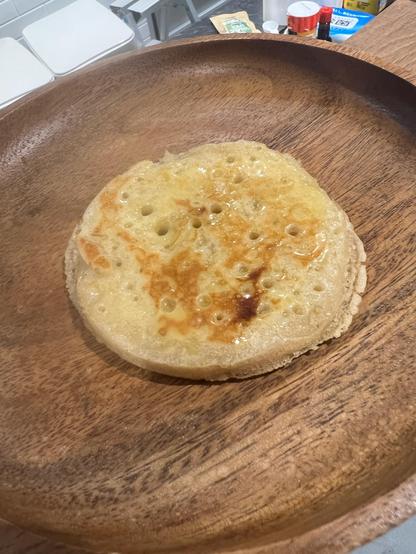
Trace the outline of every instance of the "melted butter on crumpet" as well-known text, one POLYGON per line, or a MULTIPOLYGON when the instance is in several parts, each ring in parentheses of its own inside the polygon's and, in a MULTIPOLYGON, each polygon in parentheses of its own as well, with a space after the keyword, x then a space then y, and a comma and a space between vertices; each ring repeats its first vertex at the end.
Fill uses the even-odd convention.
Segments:
POLYGON ((249 359, 255 344, 264 341, 263 350, 273 348, 273 341, 293 342, 293 351, 306 349, 331 323, 353 293, 354 272, 358 272, 360 261, 352 261, 357 238, 344 214, 293 157, 273 151, 258 143, 240 141, 235 143, 207 144, 178 155, 167 154, 159 163, 143 161, 110 182, 88 207, 74 239, 81 260, 76 273, 76 302, 84 318, 95 333, 123 356, 134 361, 135 343, 146 350, 146 340, 153 345, 149 357, 161 355, 154 365, 169 363, 171 355, 197 360, 201 355, 201 364, 221 365, 220 359, 231 360, 233 349, 246 350, 241 359, 249 359))

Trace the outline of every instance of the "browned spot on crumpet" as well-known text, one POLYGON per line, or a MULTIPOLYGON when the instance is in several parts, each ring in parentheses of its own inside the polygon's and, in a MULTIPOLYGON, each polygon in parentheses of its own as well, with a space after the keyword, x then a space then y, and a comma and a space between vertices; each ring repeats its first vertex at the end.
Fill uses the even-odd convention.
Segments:
MULTIPOLYGON (((146 249, 141 241, 124 229, 118 219, 122 209, 118 201, 120 189, 130 178, 126 175, 114 180, 110 188, 100 195, 102 217, 92 236, 104 235, 109 228, 117 228, 117 235, 134 257, 139 271, 145 279, 145 287, 158 310, 163 298, 174 298, 176 307, 170 314, 160 313, 158 321, 160 335, 165 336, 172 332, 187 336, 193 329, 206 328, 208 340, 230 342, 241 336, 244 329, 257 315, 260 301, 266 293, 263 287, 259 286, 259 279, 263 273, 272 271, 272 260, 280 255, 289 256, 305 267, 322 253, 323 247, 318 244, 316 236, 320 223, 309 210, 297 203, 288 214, 278 197, 274 202, 273 209, 267 208, 272 182, 268 178, 244 177, 245 194, 253 199, 253 205, 266 207, 261 220, 260 241, 248 240, 253 228, 253 221, 243 211, 235 209, 234 167, 229 167, 220 175, 216 174, 204 181, 203 197, 211 208, 209 219, 202 221, 198 220, 200 226, 220 247, 225 256, 222 268, 208 268, 208 261, 190 245, 173 251, 146 249), (206 293, 202 288, 202 274, 207 270, 211 271, 219 290, 209 292, 209 303, 202 306, 197 302, 198 296, 206 293), (247 267, 247 274, 239 273, 233 278, 229 278, 238 266, 247 267), (228 188, 218 184, 224 181, 231 183, 228 188), (297 232, 287 233, 287 227, 293 227, 297 232)), ((174 198, 174 204, 185 209, 174 215, 179 235, 192 219, 208 212, 207 208, 190 199, 174 198)), ((97 267, 110 267, 109 262, 93 243, 83 245, 89 257, 97 267)), ((279 303, 275 300, 271 300, 273 306, 279 303)))
POLYGON ((255 296, 248 296, 248 297, 237 295, 236 298, 237 316, 237 320, 242 321, 248 321, 257 315, 257 309, 259 302, 259 298, 260 294, 257 290, 255 296))
POLYGON ((193 206, 191 202, 189 200, 185 199, 175 199, 175 202, 177 205, 185 207, 192 215, 202 215, 205 211, 206 213, 206 207, 204 206, 193 206))
POLYGON ((118 192, 114 190, 103 191, 100 197, 100 202, 104 215, 110 211, 116 211, 119 209, 119 205, 116 202, 118 192))
POLYGON ((180 206, 182 206, 190 210, 191 210, 192 206, 190 201, 187 199, 175 199, 175 203, 180 206))
POLYGON ((107 258, 102 254, 100 248, 95 244, 89 241, 82 237, 77 237, 78 245, 82 253, 85 260, 90 266, 94 268, 98 267, 103 269, 107 269, 111 267, 111 265, 107 258))
POLYGON ((257 283, 258 280, 265 268, 266 267, 262 266, 258 268, 253 270, 249 273, 248 278, 249 279, 256 283, 257 283))
POLYGON ((103 269, 108 269, 111 267, 111 263, 109 262, 105 256, 101 255, 96 258, 95 259, 93 262, 93 266, 99 267, 103 269))

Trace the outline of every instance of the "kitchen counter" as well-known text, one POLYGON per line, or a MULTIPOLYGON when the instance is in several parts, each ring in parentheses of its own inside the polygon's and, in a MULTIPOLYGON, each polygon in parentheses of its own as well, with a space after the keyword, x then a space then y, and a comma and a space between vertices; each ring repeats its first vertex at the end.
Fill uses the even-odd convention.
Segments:
POLYGON ((263 17, 262 16, 262 0, 230 0, 218 8, 213 10, 208 16, 206 16, 200 21, 186 28, 172 37, 173 40, 184 38, 188 38, 203 35, 218 34, 210 19, 213 15, 217 15, 225 13, 232 13, 245 10, 249 17, 258 30, 262 30, 263 17))

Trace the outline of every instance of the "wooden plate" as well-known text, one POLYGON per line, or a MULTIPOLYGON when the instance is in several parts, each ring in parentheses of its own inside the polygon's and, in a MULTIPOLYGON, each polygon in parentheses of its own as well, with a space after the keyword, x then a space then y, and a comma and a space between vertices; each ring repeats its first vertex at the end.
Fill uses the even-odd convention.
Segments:
POLYGON ((415 288, 415 88, 398 75, 324 44, 250 36, 187 41, 113 59, 63 80, 9 110, 0 118, 1 184, 1 236, 0 515, 18 525, 66 542, 104 551, 201 553, 210 552, 343 552, 377 535, 415 511, 416 471, 415 288), (367 249, 369 282, 361 312, 346 335, 295 361, 288 368, 255 379, 217 384, 194 383, 147 374, 120 360, 90 335, 71 306, 64 287, 63 254, 72 229, 88 203, 107 181, 141 158, 159 158, 167 149, 177 152, 202 142, 254 139, 295 155, 349 214, 367 249))

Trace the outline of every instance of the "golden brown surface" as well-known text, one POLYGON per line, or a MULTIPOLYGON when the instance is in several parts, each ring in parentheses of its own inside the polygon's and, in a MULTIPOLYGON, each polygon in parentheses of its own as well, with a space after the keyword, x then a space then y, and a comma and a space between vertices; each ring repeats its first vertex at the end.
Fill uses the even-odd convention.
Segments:
MULTIPOLYGON (((362 62, 334 53, 331 46, 307 47, 297 40, 264 41, 247 37, 139 53, 78 73, 8 110, 0 118, 0 146, 2 166, 1 240, 0 457, 0 511, 3 517, 54 538, 114 551, 167 550, 182 552, 236 550, 278 553, 347 552, 414 512, 415 474, 414 284, 415 256, 413 241, 415 153, 413 136, 415 93, 403 80, 362 62), (197 141, 236 140, 248 132, 250 138, 295 155, 345 209, 366 246, 370 272, 365 301, 348 334, 281 371, 255 379, 216 386, 164 378, 153 381, 96 344, 70 306, 64 290, 61 254, 81 211, 111 177, 124 172, 140 156, 156 160, 166 147, 181 152, 197 141)), ((24 552, 26 542, 20 539, 15 552, 24 552)))
POLYGON ((180 155, 167 154, 159 162, 141 161, 106 186, 87 208, 71 239, 66 256, 67 285, 72 299, 92 332, 111 349, 140 367, 182 377, 212 379, 258 374, 288 364, 292 358, 345 331, 357 310, 365 285, 364 250, 347 217, 296 160, 252 140, 199 145, 180 155))

